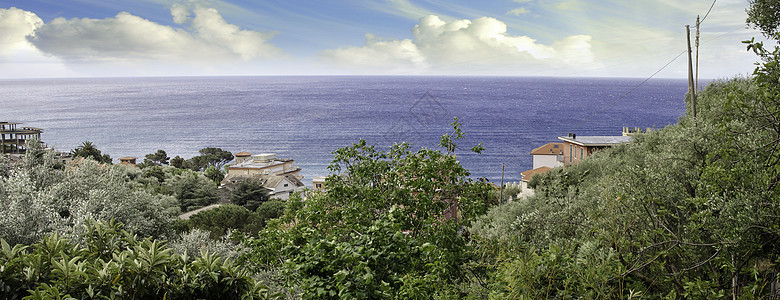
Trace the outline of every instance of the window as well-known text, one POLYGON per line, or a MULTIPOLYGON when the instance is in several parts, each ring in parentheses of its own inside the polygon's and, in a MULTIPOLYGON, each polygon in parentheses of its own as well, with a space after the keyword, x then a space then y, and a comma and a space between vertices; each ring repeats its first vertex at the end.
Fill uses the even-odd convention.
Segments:
POLYGON ((288 187, 288 184, 284 184, 283 187, 288 187))
POLYGON ((581 150, 580 153, 580 158, 583 158, 584 156, 584 147, 581 147, 580 150, 581 150))
POLYGON ((570 162, 574 161, 573 160, 572 155, 573 157, 573 145, 570 145, 570 154, 569 159, 570 157, 570 162))

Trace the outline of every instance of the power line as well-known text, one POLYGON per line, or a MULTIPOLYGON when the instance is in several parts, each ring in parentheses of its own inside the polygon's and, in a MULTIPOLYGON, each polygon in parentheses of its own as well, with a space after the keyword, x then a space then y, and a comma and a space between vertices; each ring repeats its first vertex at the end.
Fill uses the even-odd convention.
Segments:
POLYGON ((589 121, 599 114, 612 107, 618 102, 625 98, 630 94, 663 70, 672 63, 676 60, 683 54, 687 51, 681 51, 680 53, 662 67, 656 71, 637 85, 620 97, 614 100, 600 110, 596 112, 592 115, 575 126, 572 130, 577 129, 585 123, 589 121))
POLYGON ((703 23, 706 18, 709 14, 714 6, 717 0, 714 0, 711 6, 705 15, 700 22, 701 23, 703 23))

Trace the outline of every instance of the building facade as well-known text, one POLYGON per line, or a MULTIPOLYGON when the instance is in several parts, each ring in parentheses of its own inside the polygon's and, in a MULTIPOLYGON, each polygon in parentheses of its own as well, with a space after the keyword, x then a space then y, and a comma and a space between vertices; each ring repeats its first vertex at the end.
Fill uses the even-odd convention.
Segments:
POLYGON ((564 143, 553 143, 549 143, 534 149, 530 152, 533 158, 533 169, 537 169, 544 166, 552 168, 563 166, 563 159, 564 161, 563 152, 564 143))
POLYGON ((301 169, 294 165, 295 160, 289 159, 278 159, 274 153, 252 155, 250 160, 246 155, 236 156, 236 163, 227 167, 228 173, 226 177, 237 176, 249 176, 266 174, 277 175, 292 175, 299 179, 299 180, 303 178, 300 174, 301 169))
POLYGON ((5 154, 24 154, 27 149, 27 142, 33 140, 40 141, 43 130, 44 129, 32 127, 19 127, 23 123, 9 122, 0 122, 0 153, 5 154))
POLYGON ((290 159, 278 159, 275 154, 271 153, 253 155, 247 152, 240 152, 233 155, 236 157, 236 163, 227 167, 228 173, 222 182, 223 186, 231 187, 243 180, 257 180, 268 192, 270 198, 281 199, 288 199, 291 194, 297 191, 303 190, 305 186, 300 180, 304 177, 300 175, 301 169, 294 165, 294 160, 290 159))
POLYGON ((563 141, 563 162, 564 166, 567 166, 578 163, 596 151, 609 147, 621 144, 629 143, 634 138, 630 136, 578 136, 575 134, 570 134, 566 136, 557 137, 563 141))

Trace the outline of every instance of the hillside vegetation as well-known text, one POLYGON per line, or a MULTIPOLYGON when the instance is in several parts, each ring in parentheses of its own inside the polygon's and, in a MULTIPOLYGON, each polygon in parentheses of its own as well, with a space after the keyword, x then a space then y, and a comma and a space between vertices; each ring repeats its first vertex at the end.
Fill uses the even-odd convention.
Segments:
MULTIPOLYGON (((472 178, 454 154, 464 151, 456 144, 464 135, 456 118, 452 132, 441 137, 440 149, 414 149, 408 144, 397 144, 384 151, 362 141, 335 151, 323 192, 313 191, 282 201, 268 201, 267 196, 248 186, 233 194, 233 203, 195 216, 190 221, 174 220, 179 213, 218 202, 217 184, 223 159, 213 147, 189 170, 163 166, 168 159, 164 151, 150 156, 143 169, 101 164, 89 159, 72 166, 60 164, 34 144, 23 161, 0 171, 0 299, 198 299, 203 298, 248 299, 262 298, 349 299, 770 299, 780 266, 780 51, 749 40, 746 45, 761 58, 753 77, 714 81, 697 93, 695 120, 687 97, 688 111, 675 125, 636 136, 631 143, 599 151, 576 165, 552 170, 531 180, 535 196, 503 203, 487 180, 472 178)), ((749 21, 774 41, 780 13, 761 10, 775 2, 752 0, 749 21)), ((482 152, 479 144, 469 150, 482 152)))

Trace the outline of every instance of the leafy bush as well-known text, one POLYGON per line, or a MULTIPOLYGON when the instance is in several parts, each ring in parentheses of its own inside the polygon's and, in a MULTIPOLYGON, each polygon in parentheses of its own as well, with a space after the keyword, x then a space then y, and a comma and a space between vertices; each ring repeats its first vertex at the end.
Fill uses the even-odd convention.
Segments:
POLYGON ((569 295, 584 295, 588 298, 624 298, 628 295, 650 297, 718 298, 733 294, 749 297, 766 295, 769 291, 768 285, 777 269, 780 244, 780 220, 775 212, 780 211, 777 151, 767 145, 780 140, 777 124, 760 119, 766 107, 756 103, 762 94, 755 83, 744 79, 712 82, 699 95, 697 120, 685 115, 676 125, 635 137, 634 142, 598 152, 575 165, 535 177, 535 197, 498 206, 474 223, 470 231, 480 238, 518 251, 514 253, 497 251, 496 258, 485 263, 499 262, 499 270, 493 274, 495 282, 505 282, 493 286, 494 293, 511 297, 565 297, 569 295), (580 264, 584 250, 595 260, 588 264, 580 264))
POLYGON ((190 211, 199 207, 204 207, 216 203, 219 199, 217 191, 217 186, 209 179, 201 173, 193 172, 186 172, 177 176, 171 180, 172 191, 179 203, 182 211, 190 211))
MULTIPOLYGON (((452 140, 463 136, 456 121, 453 134, 444 136, 441 143, 447 152, 429 149, 410 151, 407 144, 396 145, 385 151, 378 150, 364 141, 337 150, 329 168, 334 173, 326 179, 327 193, 311 192, 304 201, 298 194, 288 199, 284 216, 271 222, 255 237, 243 241, 245 251, 238 261, 256 270, 281 269, 286 278, 273 278, 275 284, 286 284, 291 288, 299 288, 302 298, 347 298, 370 299, 410 298, 427 299, 440 297, 457 298, 468 294, 470 274, 463 265, 470 258, 468 239, 460 229, 495 202, 488 197, 490 186, 483 181, 468 178, 469 174, 458 162, 453 152, 457 147, 452 140)), ((257 210, 264 214, 272 208, 269 200, 257 210)), ((276 209, 281 210, 281 202, 276 209)))
POLYGON ((232 203, 246 208, 251 211, 255 211, 260 205, 269 200, 268 190, 258 181, 249 179, 250 180, 243 180, 237 183, 235 190, 232 191, 231 196, 231 201, 232 203))
POLYGON ((192 227, 204 230, 211 232, 211 237, 217 239, 228 234, 229 231, 234 229, 247 234, 254 235, 264 227, 264 221, 259 216, 243 207, 231 204, 227 204, 208 210, 202 211, 190 217, 189 221, 192 227))
POLYGON ((192 261, 174 252, 161 241, 148 238, 140 241, 132 234, 121 229, 122 224, 87 221, 82 239, 86 242, 77 244, 56 234, 47 235, 41 242, 27 246, 21 245, 11 246, 1 238, 2 252, 0 260, 0 297, 7 299, 68 299, 72 298, 141 299, 263 299, 268 297, 265 287, 252 279, 246 271, 230 262, 210 253, 204 253, 192 261))
POLYGON ((7 177, 0 177, 0 230, 3 238, 13 244, 20 243, 27 244, 37 242, 46 235, 56 232, 65 237, 75 238, 82 223, 88 218, 115 219, 126 224, 127 228, 144 237, 151 236, 159 236, 167 233, 167 225, 173 213, 177 212, 175 201, 171 197, 153 194, 138 187, 134 180, 138 178, 139 170, 120 165, 101 165, 91 160, 85 160, 76 165, 63 167, 48 153, 44 153, 39 145, 31 145, 29 154, 20 162, 10 169, 7 177))
POLYGON ((208 253, 215 254, 227 259, 236 259, 239 253, 238 247, 231 242, 228 238, 228 236, 224 236, 217 240, 211 239, 211 233, 207 231, 195 228, 180 234, 177 239, 173 239, 169 241, 169 245, 179 254, 196 255, 200 253, 208 253))
POLYGON ((287 205, 286 201, 282 200, 275 199, 264 202, 257 208, 256 213, 260 219, 265 224, 269 221, 283 216, 287 205))

